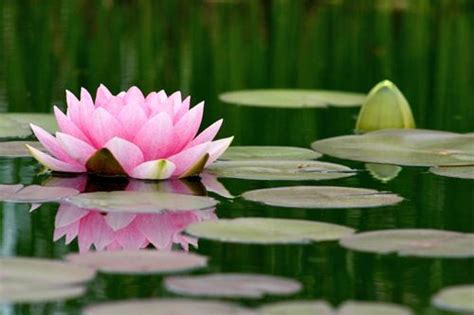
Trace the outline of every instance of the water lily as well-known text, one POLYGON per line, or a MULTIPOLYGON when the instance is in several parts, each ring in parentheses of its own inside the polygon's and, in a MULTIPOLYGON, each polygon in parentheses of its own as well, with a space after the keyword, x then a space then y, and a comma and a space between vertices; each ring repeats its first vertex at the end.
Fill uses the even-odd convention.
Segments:
POLYGON ((395 84, 388 80, 384 80, 376 85, 369 93, 365 102, 361 108, 356 125, 356 131, 362 133, 382 129, 404 129, 415 128, 415 123, 411 109, 408 102, 402 93, 395 84))
POLYGON ((222 119, 217 121, 199 134, 198 131, 203 117, 204 101, 190 109, 190 96, 183 100, 180 92, 176 92, 168 96, 164 91, 152 92, 145 97, 137 87, 132 87, 127 91, 114 95, 104 86, 100 84, 94 101, 87 90, 81 89, 80 100, 67 90, 67 113, 65 114, 55 106, 54 111, 59 129, 55 137, 36 125, 31 125, 34 134, 50 154, 46 154, 35 148, 28 146, 33 157, 49 169, 60 172, 77 173, 91 172, 106 175, 123 175, 140 179, 165 179, 173 177, 185 177, 195 175, 218 158, 229 146, 233 137, 213 141, 222 123, 222 119))

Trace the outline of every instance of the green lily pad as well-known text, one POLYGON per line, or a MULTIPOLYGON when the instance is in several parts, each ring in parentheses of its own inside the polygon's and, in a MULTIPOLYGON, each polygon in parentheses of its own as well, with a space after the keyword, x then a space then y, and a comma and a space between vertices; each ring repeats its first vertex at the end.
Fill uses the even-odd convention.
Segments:
POLYGON ((32 123, 37 125, 52 133, 58 130, 55 118, 53 114, 29 113, 2 113, 0 116, 0 138, 25 138, 31 136, 32 134, 29 124, 32 123))
POLYGON ((265 160, 247 160, 243 161, 224 161, 216 162, 208 167, 208 172, 220 177, 256 180, 324 180, 348 177, 355 174, 355 170, 349 168, 345 166, 337 164, 324 162, 305 160, 307 161, 287 161, 265 160))
POLYGON ((15 185, 0 185, 0 201, 5 201, 15 203, 39 203, 59 201, 71 196, 79 194, 79 191, 75 189, 66 187, 51 187, 35 185, 32 185, 24 187, 20 184, 15 185))
POLYGON ((230 146, 219 159, 227 161, 230 160, 280 160, 284 161, 293 160, 312 160, 321 157, 321 154, 309 149, 296 147, 276 146, 230 146))
POLYGON ((14 158, 19 157, 31 157, 31 154, 25 145, 29 145, 39 150, 46 151, 39 142, 35 141, 7 141, 5 142, 0 142, 0 157, 10 157, 14 158))
POLYGON ((112 302, 89 306, 83 311, 83 315, 125 315, 136 314, 159 315, 208 315, 212 314, 245 315, 253 315, 249 310, 235 304, 218 301, 206 301, 187 299, 155 299, 153 300, 135 300, 120 302, 112 302))
POLYGON ((230 274, 216 274, 189 276, 181 276, 167 277, 164 282, 166 289, 174 293, 179 294, 194 296, 223 297, 232 298, 261 298, 265 295, 271 294, 274 295, 287 295, 295 293, 301 290, 301 285, 298 281, 291 279, 267 275, 247 274, 230 274))
POLYGON ((214 199, 210 197, 158 192, 118 191, 110 192, 95 192, 79 194, 66 199, 66 201, 80 208, 95 209, 106 212, 150 213, 159 213, 166 210, 173 211, 181 211, 207 209, 216 206, 218 202, 214 199))
POLYGON ((371 132, 361 135, 353 135, 330 138, 317 141, 312 144, 312 148, 318 152, 340 158, 366 162, 414 166, 461 165, 470 165, 474 164, 474 135, 452 133, 448 132, 430 130, 412 129, 391 129, 371 132))
POLYGON ((448 287, 443 289, 435 295, 432 299, 432 304, 437 308, 447 311, 454 312, 458 312, 468 314, 474 314, 474 285, 460 285, 458 286, 454 286, 448 287))
POLYGON ((172 251, 136 250, 122 250, 120 251, 110 251, 88 252, 77 254, 70 254, 66 256, 67 260, 74 264, 89 267, 107 273, 136 274, 165 273, 170 273, 201 268, 207 265, 207 257, 192 253, 172 251))
POLYGON ((205 221, 189 225, 186 229, 187 233, 196 237, 226 242, 257 244, 300 243, 308 243, 312 241, 327 241, 336 240, 355 232, 350 227, 327 223, 302 220, 266 218, 238 218, 236 219, 222 219, 215 221, 205 221))
POLYGON ((365 208, 392 205, 400 202, 404 199, 396 194, 385 192, 380 192, 375 190, 358 188, 330 186, 291 186, 289 187, 283 187, 264 189, 260 189, 246 192, 241 195, 244 199, 280 207, 309 208, 365 208))
POLYGON ((2 281, 2 285, 0 287, 0 303, 33 303, 54 301, 72 299, 83 295, 86 291, 86 286, 57 286, 41 285, 37 283, 15 283, 9 280, 7 281, 2 281))
POLYGON ((317 90, 291 89, 263 89, 261 90, 247 90, 233 91, 220 94, 219 98, 222 102, 234 104, 261 107, 290 108, 324 108, 330 105, 340 107, 352 107, 359 106, 367 99, 365 94, 359 93, 336 91, 317 90))
POLYGON ((434 174, 441 176, 452 177, 456 178, 469 179, 474 179, 474 166, 453 166, 445 167, 439 166, 441 167, 431 167, 429 171, 434 174))
POLYGON ((448 258, 453 258, 474 257, 474 234, 470 234, 439 230, 417 229, 392 229, 394 230, 372 231, 351 235, 340 240, 340 244, 344 247, 352 250, 382 254, 396 253, 401 256, 433 257, 448 258))

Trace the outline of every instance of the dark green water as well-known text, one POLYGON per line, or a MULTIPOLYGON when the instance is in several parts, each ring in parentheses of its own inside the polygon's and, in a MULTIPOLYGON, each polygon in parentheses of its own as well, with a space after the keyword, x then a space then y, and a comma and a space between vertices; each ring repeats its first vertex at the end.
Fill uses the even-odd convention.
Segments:
MULTIPOLYGON (((220 136, 235 135, 234 144, 255 144, 307 146, 316 139, 352 133, 358 109, 284 110, 241 107, 220 103, 216 97, 223 91, 245 88, 284 87, 319 88, 366 92, 380 80, 389 79, 397 84, 411 104, 419 128, 466 132, 474 130, 474 0, 348 1, 114 1, 26 1, 0 0, 0 111, 26 111, 49 112, 53 103, 64 107, 64 89, 78 93, 80 86, 93 90, 103 82, 115 93, 134 84, 146 91, 165 89, 170 92, 179 89, 193 97, 193 104, 206 99, 205 126, 222 116, 225 121, 220 136)), ((211 258, 209 267, 199 273, 226 271, 282 275, 300 280, 305 287, 299 294, 282 299, 324 299, 336 305, 348 299, 394 302, 411 306, 417 314, 444 314, 429 307, 430 297, 444 286, 474 282, 473 259, 418 259, 355 253, 342 249, 334 242, 305 245, 265 246, 235 245, 201 240, 197 251, 211 258)), ((434 176, 424 168, 404 168, 397 178, 384 185, 366 172, 344 179, 310 183, 314 185, 334 185, 372 188, 396 192, 407 199, 400 205, 370 209, 314 210, 276 208, 258 205, 238 199, 231 201, 223 199, 216 212, 219 217, 257 216, 306 219, 347 225, 361 231, 391 228, 429 228, 474 232, 474 185, 472 181, 434 176)), ((61 257, 78 250, 76 241, 66 246, 63 239, 53 243, 54 219, 57 205, 46 205, 29 215, 27 206, 2 203, 0 207, 0 255, 9 256, 61 257)), ((173 296, 162 288, 160 276, 133 277, 100 275, 90 286, 86 296, 70 302, 0 307, 0 314, 77 314, 81 307, 96 302, 117 299, 173 296)), ((36 176, 37 164, 31 159, 0 159, 0 183, 39 183, 45 178, 36 176)), ((220 180, 235 195, 254 188, 302 184, 297 182, 269 182, 234 180, 220 180)), ((362 169, 364 164, 323 157, 323 159, 362 169)), ((278 298, 269 297, 258 301, 240 301, 255 306, 278 298)))

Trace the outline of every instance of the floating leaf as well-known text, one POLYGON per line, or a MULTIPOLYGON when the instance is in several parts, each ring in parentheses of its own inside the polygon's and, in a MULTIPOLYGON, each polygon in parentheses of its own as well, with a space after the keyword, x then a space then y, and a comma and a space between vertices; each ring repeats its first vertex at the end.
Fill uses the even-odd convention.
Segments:
POLYGON ((383 129, 398 128, 415 128, 415 123, 409 103, 395 84, 388 80, 384 80, 376 85, 369 93, 365 102, 362 106, 358 116, 355 130, 358 132, 365 132, 383 129))
POLYGON ((186 295, 197 296, 225 297, 234 298, 261 298, 265 295, 269 294, 278 295, 287 295, 295 293, 301 290, 301 285, 298 281, 291 279, 266 275, 248 274, 230 274, 217 274, 190 276, 183 276, 167 277, 164 282, 166 289, 174 293, 186 295))
POLYGON ((265 305, 259 308, 259 314, 264 315, 325 315, 335 315, 331 307, 327 302, 323 301, 312 301, 308 300, 306 301, 298 301, 278 302, 265 305))
POLYGON ((382 254, 397 253, 402 256, 435 257, 457 258, 466 257, 474 257, 474 234, 469 234, 438 230, 416 229, 395 229, 389 230, 367 232, 351 235, 340 240, 340 244, 346 248, 357 251, 369 252, 382 254))
POLYGON ((171 273, 200 268, 206 266, 207 262, 207 257, 196 254, 184 252, 172 251, 138 250, 123 250, 119 251, 110 251, 88 252, 77 254, 69 254, 66 259, 75 264, 90 267, 108 273, 142 274, 159 273, 171 273))
POLYGON ((348 301, 343 304, 338 310, 337 315, 394 315, 411 315, 412 313, 410 309, 406 307, 390 303, 376 302, 368 302, 352 301, 348 301))
POLYGON ((402 169, 400 166, 387 164, 370 163, 366 163, 364 167, 368 170, 372 177, 384 183, 386 183, 397 177, 399 173, 400 173, 402 169))
POLYGON ((439 292, 434 296, 432 300, 432 304, 436 307, 440 309, 452 312, 458 312, 472 314, 474 313, 474 285, 461 285, 457 286, 453 286, 445 288, 439 292))
POLYGON ((111 192, 93 192, 80 194, 66 199, 66 201, 80 208, 95 209, 106 212, 152 213, 158 213, 166 210, 173 211, 194 210, 207 209, 216 205, 217 201, 210 197, 158 192, 145 191, 141 192, 137 191, 113 191, 111 192))
POLYGON ((218 160, 279 160, 285 161, 292 160, 311 160, 319 158, 322 155, 310 149, 296 147, 276 146, 230 146, 218 160))
POLYGON ((189 234, 201 238, 227 242, 264 244, 275 243, 307 243, 311 241, 325 241, 336 240, 353 233, 354 229, 339 225, 327 223, 302 220, 266 218, 238 218, 236 219, 222 219, 215 221, 200 222, 189 225, 185 231, 189 234))
POLYGON ((241 195, 244 199, 280 207, 309 208, 364 208, 391 205, 401 202, 403 198, 395 194, 386 192, 380 192, 375 190, 358 188, 330 186, 291 186, 289 187, 283 187, 264 189, 260 189, 246 192, 241 195))
POLYGON ((356 171, 342 165, 331 163, 315 161, 286 161, 264 160, 247 160, 245 161, 226 161, 216 162, 208 167, 208 171, 216 176, 221 177, 256 180, 323 180, 341 178, 351 176, 355 174, 356 171))
POLYGON ((45 151, 40 143, 35 141, 7 141, 5 142, 0 142, 0 157, 31 157, 30 153, 26 147, 27 144, 39 150, 45 151))
POLYGON ((78 190, 72 188, 62 187, 50 187, 35 185, 28 186, 24 187, 24 189, 22 185, 0 185, 0 201, 4 201, 16 203, 40 203, 58 201, 71 196, 79 194, 78 190))
POLYGON ((452 133, 448 132, 416 129, 393 129, 389 130, 381 130, 372 132, 362 135, 355 135, 336 137, 317 141, 312 144, 312 148, 319 152, 340 158, 345 159, 367 162, 402 165, 415 166, 458 165, 470 165, 474 164, 474 135, 452 133))
POLYGON ((430 170, 431 173, 442 176, 458 178, 467 179, 474 179, 474 166, 451 166, 445 167, 439 166, 441 167, 431 167, 430 170))
POLYGON ((16 283, 9 280, 7 281, 2 281, 2 285, 0 287, 0 303, 26 303, 45 302, 63 300, 75 298, 83 295, 86 291, 86 287, 82 286, 55 286, 41 285, 37 283, 16 283))
POLYGON ((222 102, 243 105, 259 107, 292 108, 323 108, 331 105, 339 107, 347 107, 360 106, 366 99, 366 94, 348 92, 336 91, 292 89, 268 89, 266 90, 244 90, 228 92, 220 94, 219 98, 222 102))
POLYGON ((58 130, 57 129, 56 119, 55 121, 54 115, 50 114, 30 113, 2 113, 0 116, 0 138, 25 138, 31 136, 32 132, 29 125, 31 123, 38 125, 50 132, 53 133, 58 130))
POLYGON ((217 301, 201 301, 189 299, 156 299, 154 300, 136 300, 121 302, 104 303, 87 307, 83 312, 84 315, 128 315, 132 314, 163 315, 212 315, 216 314, 241 315, 257 315, 242 307, 235 304, 217 301))

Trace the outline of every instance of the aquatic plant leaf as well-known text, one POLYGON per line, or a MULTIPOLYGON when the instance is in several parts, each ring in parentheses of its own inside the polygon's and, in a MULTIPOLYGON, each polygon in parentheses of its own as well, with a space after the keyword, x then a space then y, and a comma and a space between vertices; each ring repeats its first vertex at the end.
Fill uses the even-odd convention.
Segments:
POLYGON ((226 92, 219 95, 219 99, 223 102, 233 104, 260 107, 291 108, 323 108, 330 105, 340 107, 348 107, 359 106, 367 99, 365 94, 349 92, 319 90, 289 89, 263 89, 261 90, 245 90, 226 92))
POLYGON ((95 209, 106 212, 152 213, 159 213, 166 210, 173 211, 181 211, 207 209, 217 205, 217 201, 210 197, 189 195, 170 193, 147 191, 112 191, 110 192, 99 192, 83 193, 66 199, 67 202, 81 208, 91 209, 95 209))
POLYGON ((474 313, 474 285, 465 285, 453 286, 445 288, 438 292, 432 299, 432 303, 436 308, 447 311, 454 312, 459 312, 464 314, 470 314, 474 313))
POLYGON ((395 165, 388 164, 370 163, 366 163, 364 167, 368 170, 372 177, 384 183, 386 183, 392 180, 397 177, 400 172, 402 171, 402 167, 395 165))
POLYGON ((32 157, 29 151, 25 145, 29 145, 39 150, 44 151, 44 149, 40 143, 35 141, 8 141, 4 142, 0 142, 0 157, 10 157, 14 158, 19 157, 32 157))
POLYGON ((167 290, 177 294, 196 296, 224 297, 231 298, 261 298, 265 295, 287 295, 295 293, 301 290, 301 284, 296 280, 285 278, 266 275, 250 274, 217 273, 217 274, 200 275, 192 276, 175 276, 165 278, 164 284, 167 290))
POLYGON ((390 230, 375 231, 359 233, 345 237, 340 240, 340 244, 344 247, 352 250, 382 254, 396 253, 401 256, 434 257, 451 258, 474 257, 474 234, 469 234, 447 231, 423 229, 394 229, 390 230))
POLYGON ((305 208, 365 208, 392 205, 401 202, 403 198, 395 194, 386 192, 382 192, 370 189, 332 186, 291 186, 289 187, 283 187, 254 190, 243 193, 242 197, 247 200, 258 202, 274 206, 284 207, 305 208))
POLYGON ((403 306, 390 303, 378 302, 369 302, 353 301, 349 301, 340 306, 336 314, 339 315, 378 315, 382 314, 387 315, 410 315, 414 313, 408 308, 403 306))
POLYGON ((296 147, 276 146, 231 146, 226 151, 219 159, 227 161, 230 160, 280 160, 284 161, 293 160, 312 160, 321 157, 321 154, 309 149, 296 147))
POLYGON ((32 113, 2 113, 0 116, 0 139, 5 138, 25 138, 31 136, 32 132, 29 125, 33 123, 42 127, 51 132, 57 131, 57 125, 55 120, 54 115, 50 114, 32 113))
POLYGON ((342 165, 331 163, 307 160, 305 161, 286 161, 264 160, 244 160, 240 161, 224 161, 216 162, 208 167, 208 172, 219 177, 258 180, 324 180, 340 178, 352 176, 355 174, 355 170, 342 165))
POLYGON ((258 315, 249 310, 235 304, 219 301, 206 301, 187 299, 180 299, 175 299, 134 300, 121 302, 111 302, 88 306, 83 312, 84 315, 125 315, 136 314, 159 315, 168 315, 172 314, 181 315, 207 315, 214 314, 243 315, 258 315))
POLYGON ((226 242, 257 244, 298 243, 308 243, 311 241, 327 241, 336 240, 351 234, 355 231, 348 227, 327 223, 302 220, 266 218, 254 218, 221 219, 216 221, 211 221, 195 223, 188 226, 185 231, 189 234, 196 237, 226 242))
POLYGON ((207 257, 192 253, 177 251, 136 250, 123 250, 119 251, 105 251, 87 252, 67 255, 66 259, 72 263, 91 268, 107 273, 134 274, 171 273, 201 268, 207 265, 207 257))
POLYGON ((86 292, 86 287, 77 285, 73 286, 57 286, 43 285, 36 283, 18 283, 8 280, 6 281, 2 281, 2 285, 0 287, 0 303, 34 303, 64 300, 76 298, 82 295, 86 292))
POLYGON ((16 203, 37 203, 52 202, 61 200, 66 198, 72 196, 79 194, 78 190, 72 188, 62 187, 51 187, 35 185, 25 186, 27 187, 22 188, 22 185, 0 185, 0 201, 4 201, 16 203))
POLYGON ((383 129, 404 128, 415 128, 415 123, 411 109, 408 102, 397 86, 388 80, 384 80, 376 85, 369 93, 365 102, 362 106, 359 113, 355 129, 358 132, 366 132, 383 129))
POLYGON ((335 315, 329 303, 322 301, 300 300, 302 301, 292 301, 278 302, 266 304, 259 308, 259 314, 264 315, 292 315, 296 314, 301 315, 335 315))
POLYGON ((340 158, 366 162, 414 166, 461 165, 470 165, 474 164, 474 135, 460 134, 448 132, 430 130, 412 129, 389 129, 371 132, 361 135, 353 135, 336 137, 317 141, 312 143, 312 148, 318 152, 340 158))
POLYGON ((458 178, 465 179, 474 179, 474 165, 472 166, 449 166, 445 167, 441 166, 437 167, 432 167, 428 170, 432 173, 441 176, 458 178))

